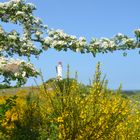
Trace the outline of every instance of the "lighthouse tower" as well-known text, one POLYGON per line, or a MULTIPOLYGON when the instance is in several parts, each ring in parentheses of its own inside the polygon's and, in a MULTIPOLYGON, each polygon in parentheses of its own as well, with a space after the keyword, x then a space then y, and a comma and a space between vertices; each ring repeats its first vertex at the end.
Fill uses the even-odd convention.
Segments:
POLYGON ((58 64, 56 68, 57 76, 58 79, 61 80, 62 80, 62 62, 58 62, 58 64))

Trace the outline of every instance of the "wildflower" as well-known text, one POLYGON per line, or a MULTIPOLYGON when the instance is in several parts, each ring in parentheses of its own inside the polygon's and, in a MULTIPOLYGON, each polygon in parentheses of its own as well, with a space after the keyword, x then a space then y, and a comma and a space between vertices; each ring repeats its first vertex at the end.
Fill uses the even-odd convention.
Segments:
POLYGON ((64 122, 64 121, 62 117, 58 117, 57 120, 57 122, 61 122, 60 123, 64 122))

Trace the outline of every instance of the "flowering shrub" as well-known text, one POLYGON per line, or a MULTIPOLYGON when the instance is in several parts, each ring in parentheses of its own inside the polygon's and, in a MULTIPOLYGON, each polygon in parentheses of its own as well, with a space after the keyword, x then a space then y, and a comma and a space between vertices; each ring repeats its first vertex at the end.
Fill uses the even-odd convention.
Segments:
MULTIPOLYGON (((80 90, 82 86, 78 84, 76 80, 69 80, 51 82, 46 85, 45 83, 32 91, 33 92, 28 93, 28 90, 22 90, 18 91, 16 95, 19 97, 16 100, 16 106, 13 106, 5 112, 4 116, 1 120, 1 130, 2 136, 8 139, 31 139, 36 140, 40 139, 44 140, 48 139, 74 139, 78 140, 82 139, 90 139, 105 140, 112 139, 120 140, 125 139, 127 140, 138 139, 140 136, 139 132, 140 128, 140 117, 139 104, 133 100, 127 97, 124 98, 121 94, 120 87, 115 93, 107 88, 107 83, 105 79, 101 80, 100 62, 97 66, 92 86, 87 89, 86 93, 80 90), (50 86, 52 88, 50 91, 50 86)), ((4 102, 3 96, 1 96, 0 99, 4 102)))
MULTIPOLYGON (((3 27, 0 24, 0 61, 7 61, 7 57, 11 57, 15 54, 19 55, 19 57, 24 56, 29 58, 32 55, 38 56, 43 50, 47 50, 49 48, 53 48, 59 51, 63 50, 66 51, 69 49, 75 52, 88 53, 92 53, 94 57, 98 53, 103 53, 112 52, 118 50, 126 50, 135 49, 140 47, 140 29, 136 29, 134 32, 136 37, 136 39, 130 38, 127 36, 119 33, 112 38, 108 39, 109 38, 104 38, 98 39, 94 38, 88 43, 84 37, 77 38, 76 36, 71 35, 67 34, 62 30, 55 30, 50 28, 42 23, 41 19, 35 17, 33 13, 36 8, 33 4, 29 3, 26 3, 25 0, 9 0, 11 1, 7 2, 0 3, 0 18, 1 22, 7 22, 15 24, 18 24, 22 29, 22 33, 15 30, 13 30, 9 32, 5 31, 3 27), (40 44, 41 47, 37 47, 39 46, 36 44, 40 44)), ((6 78, 7 79, 3 81, 5 82, 9 82, 9 84, 11 80, 15 80, 19 81, 18 84, 21 85, 25 83, 25 77, 34 76, 37 74, 34 70, 33 65, 27 64, 30 71, 34 71, 32 75, 31 73, 27 75, 27 69, 24 69, 24 72, 20 71, 16 72, 18 70, 18 66, 16 64, 16 67, 9 70, 9 66, 10 67, 14 64, 17 63, 17 60, 12 60, 12 64, 9 64, 4 67, 2 66, 3 69, 0 74, 6 78), (15 74, 11 76, 11 71, 15 74), (7 72, 2 72, 6 70, 7 72), (8 76, 10 78, 7 80, 8 76), (16 75, 20 75, 19 79, 19 76, 16 75)))
POLYGON ((45 38, 45 49, 48 49, 50 45, 51 46, 55 48, 55 49, 59 51, 62 50, 67 51, 67 49, 70 49, 76 52, 87 53, 92 53, 94 57, 98 53, 103 53, 112 52, 118 50, 128 50, 138 48, 140 47, 140 42, 139 44, 140 38, 140 30, 138 29, 137 28, 134 32, 137 39, 136 40, 120 33, 119 33, 112 38, 111 39, 105 38, 98 39, 94 38, 88 43, 84 37, 80 37, 78 40, 77 37, 72 35, 72 36, 65 33, 64 32, 63 30, 57 30, 52 29, 48 30, 48 36, 49 37, 45 38))
POLYGON ((3 22, 7 22, 20 25, 21 26, 23 30, 22 31, 23 35, 15 30, 9 31, 11 32, 6 32, 2 26, 0 26, 0 65, 2 66, 0 70, 0 74, 5 78, 3 82, 8 82, 8 85, 9 84, 11 80, 16 80, 18 81, 18 85, 21 85, 25 83, 27 78, 31 76, 35 76, 39 74, 35 69, 32 64, 29 63, 24 61, 11 59, 11 57, 15 54, 16 54, 20 57, 22 56, 29 57, 32 55, 38 55, 41 53, 41 49, 36 48, 34 44, 34 40, 42 42, 39 36, 40 36, 43 30, 45 33, 45 30, 46 26, 42 25, 42 23, 40 19, 33 16, 33 11, 36 9, 34 5, 29 3, 25 3, 24 0, 11 0, 8 2, 0 3, 0 20, 3 22), (6 57, 10 57, 10 63, 8 58, 6 57))

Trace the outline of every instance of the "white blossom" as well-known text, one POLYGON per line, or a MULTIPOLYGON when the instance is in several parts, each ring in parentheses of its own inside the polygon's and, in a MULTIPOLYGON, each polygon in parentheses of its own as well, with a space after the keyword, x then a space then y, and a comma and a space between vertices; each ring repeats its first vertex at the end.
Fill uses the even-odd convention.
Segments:
POLYGON ((50 36, 54 35, 55 31, 53 30, 49 30, 48 33, 49 37, 50 36))
POLYGON ((40 25, 42 23, 41 20, 42 19, 36 18, 35 18, 34 22, 38 25, 40 25))
POLYGON ((10 0, 17 3, 23 1, 21 0, 10 0))
POLYGON ((38 36, 39 36, 43 33, 40 31, 36 31, 35 35, 38 36))
POLYGON ((54 47, 58 45, 58 41, 54 40, 52 43, 52 47, 54 47))
POLYGON ((0 26, 0 34, 3 34, 4 32, 4 31, 0 26))
POLYGON ((111 49, 112 48, 116 45, 115 44, 114 41, 110 41, 109 45, 111 49))
POLYGON ((80 48, 76 48, 76 52, 80 52, 80 48))
POLYGON ((77 43, 81 46, 85 46, 86 44, 86 42, 84 41, 80 41, 77 43))
POLYGON ((21 11, 19 11, 15 14, 18 16, 19 15, 24 15, 25 13, 21 11))
POLYGON ((14 76, 17 77, 20 75, 17 71, 15 74, 14 72, 14 76))
POLYGON ((22 73, 22 77, 25 77, 26 75, 26 71, 23 71, 22 73))
POLYGON ((74 40, 76 39, 76 36, 72 35, 69 37, 74 40))
POLYGON ((9 38, 15 40, 17 39, 17 36, 13 35, 8 35, 9 38))
POLYGON ((0 3, 0 8, 3 8, 4 7, 4 3, 0 3))
POLYGON ((106 49, 107 48, 109 47, 109 43, 107 42, 102 42, 100 45, 101 47, 106 49))
POLYGON ((66 43, 63 41, 58 41, 57 44, 61 46, 62 44, 62 46, 66 43))
POLYGON ((53 40, 51 39, 53 38, 47 37, 46 36, 44 43, 47 44, 51 44, 53 40))

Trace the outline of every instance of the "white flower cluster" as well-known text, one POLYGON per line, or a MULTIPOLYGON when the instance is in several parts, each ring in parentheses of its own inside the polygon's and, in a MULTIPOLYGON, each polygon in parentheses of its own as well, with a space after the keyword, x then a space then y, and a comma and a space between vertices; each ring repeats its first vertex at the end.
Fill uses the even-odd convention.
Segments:
POLYGON ((27 40, 26 38, 22 37, 20 37, 19 33, 18 33, 15 31, 14 30, 8 33, 3 30, 1 26, 0 29, 0 48, 1 52, 0 53, 7 54, 5 55, 9 54, 7 55, 19 54, 20 56, 25 55, 23 56, 28 56, 28 57, 32 54, 37 55, 39 54, 39 50, 36 48, 31 40, 27 40))
POLYGON ((47 50, 49 48, 53 48, 59 51, 63 50, 66 51, 69 49, 75 52, 86 53, 92 53, 95 57, 97 53, 103 53, 112 52, 118 50, 127 50, 131 49, 140 48, 140 29, 136 29, 134 32, 137 39, 130 38, 120 33, 110 39, 106 38, 97 39, 95 38, 88 43, 84 37, 77 38, 76 36, 70 35, 66 33, 62 30, 49 29, 48 26, 44 25, 41 20, 33 15, 33 11, 37 8, 33 4, 24 2, 26 0, 11 0, 8 2, 0 3, 0 20, 3 22, 9 22, 23 26, 23 34, 19 33, 16 31, 6 32, 0 25, 0 74, 4 76, 8 79, 8 75, 11 80, 19 79, 20 83, 25 83, 25 79, 24 77, 28 77, 37 75, 38 73, 33 67, 30 63, 26 63, 25 61, 15 60, 9 60, 4 57, 10 57, 17 53, 20 56, 25 56, 29 57, 32 55, 39 55, 43 50, 47 50), (35 46, 37 44, 40 43, 42 47, 40 49, 35 46), (43 37, 47 34, 47 37, 43 37), (20 79, 24 79, 22 82, 20 79))
POLYGON ((52 47, 59 51, 63 50, 66 51, 68 50, 66 49, 70 49, 76 52, 81 52, 81 53, 83 52, 84 54, 86 46, 87 45, 86 40, 84 37, 79 37, 81 38, 77 39, 76 36, 66 34, 63 30, 59 30, 59 29, 57 30, 51 29, 49 30, 48 31, 48 38, 47 36, 44 40, 44 49, 49 49, 47 48, 52 47))
MULTIPOLYGON (((64 30, 58 30, 50 29, 52 30, 48 30, 48 38, 47 36, 44 40, 44 48, 47 49, 50 47, 52 47, 59 51, 63 50, 67 51, 67 49, 70 49, 77 52, 86 53, 86 52, 89 53, 89 52, 93 54, 94 56, 98 53, 105 53, 114 51, 119 50, 125 50, 134 49, 138 47, 137 42, 135 39, 127 37, 127 36, 120 33, 119 33, 112 38, 110 39, 106 38, 96 39, 92 39, 90 43, 87 43, 86 39, 84 37, 80 37, 78 40, 76 36, 72 36, 67 34, 62 31, 64 30)), ((139 36, 140 30, 138 29, 134 31, 137 37, 139 36)))
POLYGON ((4 76, 4 78, 10 78, 10 80, 15 80, 16 78, 19 82, 19 79, 22 83, 25 82, 26 82, 27 78, 33 76, 31 77, 36 77, 39 73, 34 67, 31 63, 27 62, 26 62, 23 60, 19 60, 9 59, 2 57, 0 57, 0 74, 4 76))
POLYGON ((9 32, 6 32, 0 25, 0 74, 4 76, 5 81, 9 82, 9 80, 17 80, 21 83, 25 83, 25 77, 36 76, 38 73, 31 64, 24 61, 10 59, 10 60, 4 57, 11 57, 15 54, 19 55, 20 56, 25 56, 29 57, 32 55, 38 55, 41 53, 41 49, 43 48, 37 49, 38 48, 34 45, 36 41, 37 42, 42 43, 43 37, 42 39, 42 34, 46 32, 47 26, 42 24, 42 21, 38 18, 33 15, 33 10, 37 9, 36 8, 33 4, 29 3, 25 3, 25 0, 11 0, 8 2, 0 3, 0 20, 3 22, 10 22, 16 24, 18 23, 22 28, 23 26, 23 34, 19 33, 18 32, 14 30, 9 32))
POLYGON ((31 63, 27 62, 23 60, 20 60, 16 59, 18 60, 3 58, 5 57, 0 57, 0 71, 6 73, 4 72, 9 72, 13 74, 16 74, 16 76, 18 72, 20 76, 20 73, 24 72, 25 74, 24 69, 27 69, 31 71, 31 74, 32 76, 37 74, 35 73, 39 73, 38 72, 31 63))

